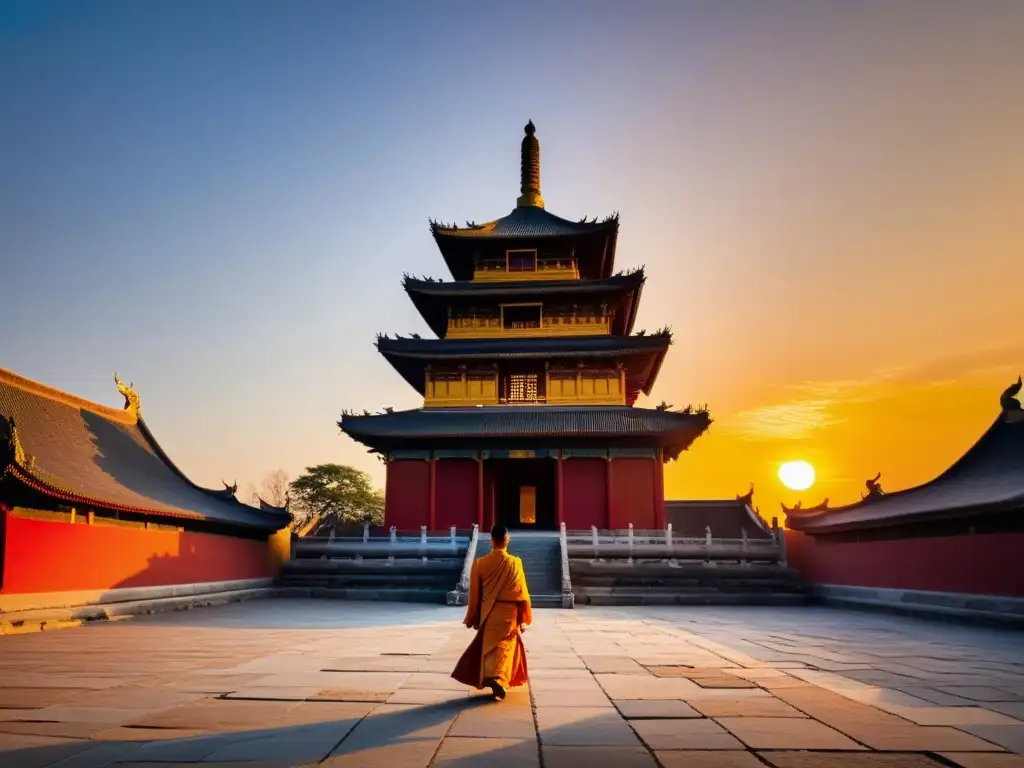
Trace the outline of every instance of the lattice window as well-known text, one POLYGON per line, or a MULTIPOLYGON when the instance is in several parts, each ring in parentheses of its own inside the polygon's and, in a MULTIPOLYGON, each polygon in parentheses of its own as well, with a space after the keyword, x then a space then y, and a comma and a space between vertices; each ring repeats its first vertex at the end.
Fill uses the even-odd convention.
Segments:
POLYGON ((532 402, 537 401, 539 393, 538 381, 539 377, 537 373, 515 373, 508 376, 508 400, 511 402, 532 402))

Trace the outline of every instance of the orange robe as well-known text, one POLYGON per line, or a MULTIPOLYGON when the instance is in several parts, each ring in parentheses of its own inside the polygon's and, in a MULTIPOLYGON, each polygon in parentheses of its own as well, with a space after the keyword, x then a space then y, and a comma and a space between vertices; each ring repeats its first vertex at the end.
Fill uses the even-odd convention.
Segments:
POLYGON ((502 549, 494 549, 491 553, 475 561, 472 568, 467 611, 464 624, 479 631, 456 666, 451 676, 463 684, 483 689, 486 678, 494 679, 504 688, 520 686, 528 680, 525 650, 519 628, 532 622, 531 601, 521 560, 502 549))

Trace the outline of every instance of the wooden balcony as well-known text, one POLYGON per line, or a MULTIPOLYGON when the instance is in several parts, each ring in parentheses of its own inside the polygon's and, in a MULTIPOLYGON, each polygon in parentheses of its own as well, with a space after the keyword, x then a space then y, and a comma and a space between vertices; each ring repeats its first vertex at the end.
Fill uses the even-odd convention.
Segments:
POLYGON ((555 315, 542 317, 539 323, 512 323, 510 327, 503 327, 501 316, 456 317, 449 319, 446 338, 554 337, 606 335, 611 333, 613 316, 593 314, 588 316, 577 316, 555 315))
POLYGON ((474 267, 473 280, 481 282, 516 282, 562 280, 578 280, 580 275, 574 258, 540 258, 529 269, 517 268, 506 259, 491 259, 478 261, 474 267))

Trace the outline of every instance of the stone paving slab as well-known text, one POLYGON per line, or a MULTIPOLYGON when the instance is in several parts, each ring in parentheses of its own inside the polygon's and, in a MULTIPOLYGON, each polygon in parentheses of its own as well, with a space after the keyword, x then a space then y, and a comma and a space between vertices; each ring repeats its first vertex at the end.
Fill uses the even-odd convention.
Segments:
POLYGON ((265 600, 46 633, 0 637, 0 767, 100 768, 117 765, 177 765, 393 767, 547 766, 714 766, 718 768, 837 766, 1024 768, 1024 652, 1020 634, 1008 630, 940 625, 892 616, 818 608, 593 608, 539 612, 526 638, 532 682, 499 703, 450 679, 449 672, 473 636, 458 624, 462 611, 445 607, 301 600, 265 600))

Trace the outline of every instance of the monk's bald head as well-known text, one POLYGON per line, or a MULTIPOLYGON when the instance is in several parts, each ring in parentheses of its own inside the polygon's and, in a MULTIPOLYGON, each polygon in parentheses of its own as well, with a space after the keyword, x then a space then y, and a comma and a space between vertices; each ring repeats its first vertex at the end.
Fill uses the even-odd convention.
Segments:
POLYGON ((508 529, 504 524, 498 523, 493 526, 491 530, 491 537, 492 545, 497 548, 504 548, 508 542, 508 529))

